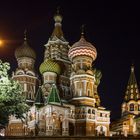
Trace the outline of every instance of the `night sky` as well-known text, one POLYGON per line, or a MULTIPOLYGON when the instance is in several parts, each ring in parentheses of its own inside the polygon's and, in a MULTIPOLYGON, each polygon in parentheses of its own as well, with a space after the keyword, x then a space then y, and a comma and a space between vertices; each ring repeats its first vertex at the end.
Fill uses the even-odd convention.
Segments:
POLYGON ((17 47, 22 44, 23 40, 23 33, 26 27, 27 31, 27 38, 30 45, 37 53, 36 67, 38 72, 39 65, 43 62, 44 52, 44 45, 48 40, 53 30, 54 26, 54 22, 53 17, 55 13, 57 7, 60 6, 60 12, 63 17, 63 26, 62 26, 65 37, 71 45, 75 42, 79 40, 80 36, 80 26, 85 23, 85 38, 95 46, 97 50, 98 54, 97 58, 95 61, 95 67, 101 70, 103 75, 101 82, 98 89, 101 100, 102 105, 111 111, 111 115, 112 119, 119 118, 121 109, 121 104, 123 100, 124 95, 130 72, 130 67, 133 60, 135 67, 135 72, 139 86, 140 78, 140 53, 139 49, 140 45, 140 24, 139 20, 140 16, 140 11, 139 4, 135 1, 127 2, 129 1, 103 1, 99 0, 95 1, 83 0, 75 1, 71 0, 46 0, 45 2, 37 1, 26 1, 18 0, 20 1, 1 2, 0 7, 0 39, 4 40, 4 46, 0 48, 0 59, 10 62, 11 66, 11 71, 16 70, 17 64, 14 56, 14 52, 17 47))

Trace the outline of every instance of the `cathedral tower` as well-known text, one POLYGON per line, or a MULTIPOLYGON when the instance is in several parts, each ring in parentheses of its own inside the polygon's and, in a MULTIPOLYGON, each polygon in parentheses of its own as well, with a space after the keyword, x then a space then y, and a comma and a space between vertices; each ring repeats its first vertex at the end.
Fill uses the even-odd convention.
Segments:
POLYGON ((106 108, 100 106, 100 99, 97 92, 97 88, 100 82, 101 74, 102 73, 94 68, 93 67, 93 63, 97 57, 97 53, 96 49, 91 43, 86 41, 83 31, 82 31, 80 40, 78 42, 74 43, 70 49, 68 54, 70 59, 72 63, 72 70, 70 78, 70 86, 73 96, 69 102, 74 105, 75 105, 75 135, 84 135, 89 136, 103 134, 107 136, 108 135, 109 135, 110 112, 104 109, 106 108))
POLYGON ((57 10, 57 12, 54 17, 55 24, 53 32, 47 43, 46 45, 45 43, 45 48, 44 61, 45 61, 50 58, 55 60, 56 63, 60 65, 63 69, 62 69, 57 81, 58 87, 60 91, 60 97, 63 99, 67 99, 71 97, 70 90, 69 85, 70 87, 69 75, 70 77, 70 62, 68 58, 69 43, 68 43, 64 37, 62 29, 62 17, 59 13, 59 10, 57 10))
POLYGON ((34 69, 35 59, 36 59, 36 55, 34 51, 28 44, 26 36, 26 32, 25 30, 24 37, 24 41, 22 45, 15 50, 15 56, 18 63, 18 67, 14 73, 13 74, 12 78, 18 81, 19 81, 23 88, 23 91, 25 95, 26 99, 29 104, 33 102, 34 102, 34 101, 36 90, 38 83, 38 79, 34 69))
POLYGON ((72 102, 75 102, 75 104, 80 104, 85 105, 94 106, 94 107, 98 105, 99 107, 99 99, 95 97, 97 94, 95 87, 95 83, 96 81, 94 72, 92 66, 93 61, 95 60, 97 56, 97 52, 95 47, 90 43, 86 41, 84 36, 83 32, 82 32, 80 40, 77 42, 70 48, 69 53, 69 57, 72 62, 72 71, 70 79, 71 83, 71 90, 73 94, 72 102))
POLYGON ((131 113, 136 115, 140 113, 140 95, 137 82, 135 75, 134 69, 134 65, 131 65, 131 71, 130 76, 128 82, 127 88, 125 94, 124 102, 122 104, 122 116, 126 114, 131 113))
POLYGON ((56 84, 58 77, 60 74, 61 70, 59 64, 53 59, 45 59, 47 60, 43 60, 45 61, 41 64, 39 70, 40 68, 40 72, 43 76, 43 82, 42 89, 45 96, 46 97, 49 95, 50 91, 51 88, 53 84, 56 84))
POLYGON ((60 66, 59 65, 55 59, 46 59, 40 66, 40 72, 43 76, 43 82, 42 89, 43 93, 45 96, 45 104, 44 108, 45 110, 43 112, 45 111, 46 116, 46 120, 39 120, 43 122, 42 124, 47 124, 46 125, 45 128, 43 128, 43 125, 41 126, 40 124, 40 128, 47 129, 46 130, 46 135, 68 135, 68 112, 69 108, 64 106, 59 95, 59 90, 57 87, 57 80, 61 72, 60 66))

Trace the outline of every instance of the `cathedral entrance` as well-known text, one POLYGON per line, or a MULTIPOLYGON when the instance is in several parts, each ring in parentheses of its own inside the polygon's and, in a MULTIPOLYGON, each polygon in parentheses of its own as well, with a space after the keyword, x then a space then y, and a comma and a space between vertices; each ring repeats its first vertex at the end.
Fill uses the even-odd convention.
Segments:
POLYGON ((100 126, 102 125, 98 126, 97 125, 96 131, 96 135, 98 136, 101 135, 99 136, 103 135, 101 136, 107 136, 107 128, 104 126, 100 126))

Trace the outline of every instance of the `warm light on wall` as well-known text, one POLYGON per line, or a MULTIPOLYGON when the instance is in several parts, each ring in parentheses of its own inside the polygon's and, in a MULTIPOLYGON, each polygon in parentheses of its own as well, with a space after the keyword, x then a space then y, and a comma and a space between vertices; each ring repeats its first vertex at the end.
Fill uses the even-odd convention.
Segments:
POLYGON ((3 44, 3 41, 1 39, 0 42, 0 48, 3 44))

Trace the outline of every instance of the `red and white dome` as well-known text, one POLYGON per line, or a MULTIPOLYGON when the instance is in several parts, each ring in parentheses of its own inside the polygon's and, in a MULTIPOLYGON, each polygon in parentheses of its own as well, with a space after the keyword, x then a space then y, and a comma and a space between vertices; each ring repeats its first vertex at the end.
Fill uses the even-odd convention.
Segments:
POLYGON ((91 43, 86 41, 83 35, 82 35, 79 41, 73 44, 68 53, 68 55, 71 61, 74 57, 81 56, 88 56, 92 58, 94 62, 94 60, 95 60, 97 56, 97 52, 96 49, 91 43))

